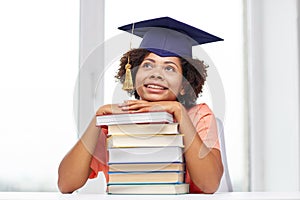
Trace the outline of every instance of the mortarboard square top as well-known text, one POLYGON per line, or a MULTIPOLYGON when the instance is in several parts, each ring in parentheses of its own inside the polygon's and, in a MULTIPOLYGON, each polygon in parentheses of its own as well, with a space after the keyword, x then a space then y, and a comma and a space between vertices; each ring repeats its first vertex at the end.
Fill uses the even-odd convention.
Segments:
POLYGON ((218 37, 199 29, 184 23, 176 20, 169 17, 160 17, 162 18, 157 18, 138 22, 119 27, 120 30, 126 31, 133 34, 143 38, 139 48, 144 48, 160 56, 173 56, 192 57, 192 46, 208 43, 219 41, 223 41, 223 39, 218 37))

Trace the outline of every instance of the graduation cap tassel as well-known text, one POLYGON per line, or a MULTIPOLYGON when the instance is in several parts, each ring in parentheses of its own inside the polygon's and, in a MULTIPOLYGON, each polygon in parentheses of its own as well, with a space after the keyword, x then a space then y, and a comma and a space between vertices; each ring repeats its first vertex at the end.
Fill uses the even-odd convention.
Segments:
POLYGON ((129 55, 128 56, 128 61, 126 65, 125 66, 125 70, 126 70, 125 74, 125 78, 122 89, 125 90, 126 90, 128 91, 133 90, 133 84, 131 72, 131 67, 129 55))

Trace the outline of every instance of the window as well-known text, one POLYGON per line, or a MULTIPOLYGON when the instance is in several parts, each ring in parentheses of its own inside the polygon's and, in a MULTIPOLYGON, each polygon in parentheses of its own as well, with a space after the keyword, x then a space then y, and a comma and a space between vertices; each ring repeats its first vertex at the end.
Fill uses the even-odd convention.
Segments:
POLYGON ((0 148, 1 165, 0 176, 0 191, 57 191, 57 170, 59 162, 76 141, 77 137, 73 114, 73 94, 78 68, 79 2, 70 0, 64 1, 55 0, 49 1, 29 0, 25 1, 19 0, 0 1, 0 22, 1 26, 0 47, 1 60, 0 75, 0 86, 1 98, 0 109, 1 131, 0 148))

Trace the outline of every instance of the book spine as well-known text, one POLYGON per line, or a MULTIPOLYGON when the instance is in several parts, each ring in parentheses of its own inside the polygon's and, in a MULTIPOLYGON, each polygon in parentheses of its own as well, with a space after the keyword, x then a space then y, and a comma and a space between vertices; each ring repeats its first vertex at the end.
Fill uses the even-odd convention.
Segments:
MULTIPOLYGON (((135 130, 131 132, 130 128, 135 127, 122 121, 117 121, 101 124, 102 125, 114 126, 113 129, 108 128, 109 139, 107 140, 108 160, 109 169, 108 173, 109 179, 107 186, 121 185, 120 186, 132 185, 131 189, 132 189, 131 193, 135 193, 134 186, 146 185, 147 186, 158 184, 167 184, 174 185, 184 184, 185 180, 185 164, 183 154, 183 137, 178 131, 178 124, 168 126, 175 130, 174 134, 166 133, 157 131, 157 124, 173 123, 173 119, 165 121, 161 119, 154 124, 150 124, 155 120, 151 119, 151 123, 147 124, 148 137, 151 132, 151 125, 155 133, 150 138, 145 137, 146 134, 135 130), (175 163, 180 164, 175 167, 163 169, 164 165, 170 165, 175 163), (140 141, 136 138, 139 132, 144 137, 144 141, 140 141), (123 123, 126 128, 126 133, 122 132, 122 127, 123 123), (144 165, 137 168, 131 166, 140 164, 144 165), (130 134, 135 134, 131 139, 130 134), (127 136, 127 140, 123 138, 127 136), (161 142, 162 137, 164 142, 161 142), (118 169, 119 166, 122 170, 118 169)), ((108 194, 118 194, 118 190, 112 192, 108 190, 108 194)), ((140 124, 135 124, 135 126, 141 127, 140 124)), ((168 193, 167 189, 162 193, 168 193)), ((138 122, 137 118, 134 123, 138 122)), ((100 120, 98 124, 100 126, 100 120)))

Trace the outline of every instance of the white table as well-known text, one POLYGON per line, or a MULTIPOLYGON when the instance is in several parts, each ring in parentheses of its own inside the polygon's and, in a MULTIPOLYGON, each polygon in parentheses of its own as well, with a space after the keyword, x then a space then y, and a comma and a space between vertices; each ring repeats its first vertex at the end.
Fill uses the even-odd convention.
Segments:
POLYGON ((175 195, 117 195, 95 194, 80 194, 76 193, 72 194, 63 194, 56 192, 51 193, 47 192, 0 192, 0 200, 136 200, 134 199, 142 200, 151 200, 155 199, 160 200, 296 200, 300 200, 300 192, 241 192, 223 193, 219 193, 210 195, 204 194, 197 194, 175 195))

